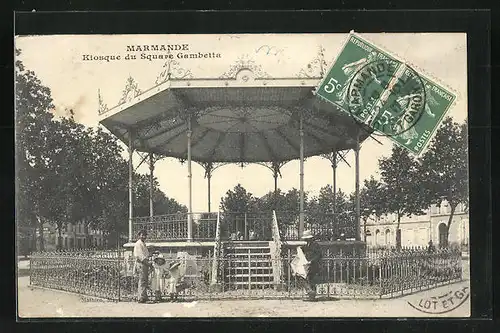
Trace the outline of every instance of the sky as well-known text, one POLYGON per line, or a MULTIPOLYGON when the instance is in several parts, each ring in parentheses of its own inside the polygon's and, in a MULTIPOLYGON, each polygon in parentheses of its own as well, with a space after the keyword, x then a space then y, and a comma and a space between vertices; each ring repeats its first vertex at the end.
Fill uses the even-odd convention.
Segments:
MULTIPOLYGON (((64 117, 66 109, 74 109, 76 121, 91 127, 99 127, 98 106, 98 90, 109 108, 117 105, 129 76, 133 77, 142 91, 152 88, 166 60, 140 59, 140 52, 134 52, 139 58, 135 60, 125 60, 128 45, 173 44, 188 44, 189 51, 183 53, 213 53, 221 56, 201 59, 176 59, 181 67, 190 71, 195 78, 216 78, 226 72, 240 59, 252 60, 271 76, 281 78, 294 77, 316 57, 320 46, 324 48, 325 61, 330 65, 341 49, 348 33, 336 34, 273 34, 221 35, 96 35, 16 36, 15 47, 21 49, 22 53, 19 58, 29 70, 34 71, 43 84, 51 89, 56 114, 64 117), (101 56, 121 56, 120 61, 84 60, 84 55, 101 56)), ((466 33, 378 33, 374 34, 359 34, 365 39, 405 60, 409 65, 448 88, 459 97, 448 113, 456 122, 463 122, 467 117, 467 72, 466 33)), ((236 165, 225 165, 214 171, 211 184, 211 211, 217 211, 222 196, 239 183, 256 196, 263 196, 275 187, 271 171, 261 165, 250 165, 243 168, 236 165)), ((188 201, 188 189, 187 166, 171 158, 165 158, 155 163, 155 175, 166 195, 186 205, 188 201)), ((360 182, 373 176, 378 179, 378 159, 390 155, 392 143, 389 139, 377 136, 382 145, 370 138, 362 144, 360 152, 360 182)), ((332 183, 332 168, 329 161, 320 157, 312 157, 305 162, 305 190, 316 196, 321 187, 332 183)), ((207 181, 202 167, 193 162, 193 212, 207 211, 207 181)), ((337 169, 337 187, 348 194, 355 189, 354 154, 351 150, 345 158, 351 167, 342 162, 337 169)), ((278 181, 279 188, 284 191, 299 187, 299 161, 291 161, 281 169, 282 177, 278 181)), ((148 173, 147 165, 142 165, 137 171, 148 173)), ((133 160, 135 165, 139 164, 140 158, 136 155, 133 160)), ((166 52, 145 52, 149 54, 163 54, 166 52)))

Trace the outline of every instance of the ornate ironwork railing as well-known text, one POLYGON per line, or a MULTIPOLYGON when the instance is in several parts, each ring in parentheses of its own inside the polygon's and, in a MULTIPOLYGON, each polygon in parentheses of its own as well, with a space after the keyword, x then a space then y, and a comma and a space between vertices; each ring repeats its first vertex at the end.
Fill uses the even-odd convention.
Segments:
POLYGON ((240 239, 245 240, 249 240, 252 233, 253 235, 253 240, 268 241, 272 240, 272 211, 267 212, 256 213, 234 212, 221 212, 221 239, 226 240, 230 239, 235 240, 240 239))
POLYGON ((185 240, 188 236, 188 222, 187 213, 178 213, 174 214, 171 214, 148 217, 134 217, 132 223, 132 233, 135 237, 141 229, 147 231, 149 240, 161 241, 178 240, 185 240))
POLYGON ((198 240, 210 241, 214 241, 216 237, 217 228, 217 224, 219 219, 219 212, 213 212, 211 213, 193 213, 193 239, 198 240))
MULTIPOLYGON (((220 219, 221 228, 220 233, 221 240, 238 239, 249 240, 250 238, 263 241, 271 241, 273 236, 273 211, 266 212, 220 212, 220 219), (251 233, 255 237, 250 237, 251 233)), ((133 235, 137 234, 142 228, 148 232, 148 239, 154 241, 173 241, 186 240, 188 236, 188 212, 148 217, 133 217, 133 235)), ((318 240, 327 241, 355 238, 356 234, 355 223, 343 214, 337 214, 305 212, 304 219, 305 228, 311 230, 318 240)), ((214 241, 216 232, 218 213, 192 213, 193 239, 197 240, 214 241)), ((298 240, 299 220, 299 212, 276 211, 281 240, 298 240)))
POLYGON ((123 265, 123 259, 122 252, 116 251, 100 251, 87 250, 83 251, 34 252, 30 255, 30 283, 31 285, 66 291, 91 296, 109 299, 118 301, 120 298, 120 288, 123 265))
MULTIPOLYGON (((356 298, 391 297, 461 280, 462 276, 461 255, 459 250, 438 250, 432 254, 426 251, 403 250, 398 252, 387 251, 370 257, 345 257, 336 255, 323 257, 317 277, 317 293, 319 298, 338 297, 356 298)), ((124 251, 68 251, 60 252, 33 253, 31 256, 30 283, 35 286, 43 287, 113 300, 132 300, 136 299, 138 276, 132 273, 133 258, 124 256, 124 251)), ((274 259, 273 266, 280 266, 283 271, 283 279, 278 287, 273 281, 258 280, 264 278, 258 274, 242 277, 240 282, 226 268, 216 274, 222 274, 216 287, 212 284, 214 271, 213 257, 204 258, 188 256, 181 259, 185 275, 184 279, 179 283, 180 299, 269 298, 294 298, 303 296, 304 280, 293 276, 290 265, 293 255, 289 250, 283 257, 274 259), (251 277, 253 281, 261 283, 246 283, 251 277)), ((230 267, 235 263, 227 258, 219 258, 220 267, 230 267)), ((258 262, 253 263, 249 254, 249 264, 259 270, 258 262)), ((168 276, 164 276, 164 287, 168 284, 168 276)), ((167 296, 166 287, 162 295, 167 296)))
MULTIPOLYGON (((173 241, 186 240, 188 237, 188 213, 178 213, 174 214, 161 215, 149 217, 137 217, 133 218, 133 235, 137 235, 140 230, 147 230, 149 241, 173 241)), ((216 235, 217 213, 192 213, 192 236, 194 240, 214 241, 216 235)))
MULTIPOLYGON (((304 225, 305 229, 309 229, 318 240, 323 241, 332 241, 350 239, 356 238, 356 226, 354 220, 345 214, 305 212, 304 217, 304 225)), ((278 218, 281 236, 282 239, 288 241, 299 240, 299 212, 281 211, 276 212, 278 218)))

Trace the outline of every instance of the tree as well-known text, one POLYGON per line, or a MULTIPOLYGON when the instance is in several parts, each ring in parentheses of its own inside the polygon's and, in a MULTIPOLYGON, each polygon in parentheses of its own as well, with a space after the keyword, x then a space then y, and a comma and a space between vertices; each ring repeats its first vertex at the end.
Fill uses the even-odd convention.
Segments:
MULTIPOLYGON (((46 176, 46 169, 47 161, 44 155, 47 151, 46 147, 47 139, 51 132, 54 124, 52 111, 54 107, 50 89, 44 86, 33 71, 26 70, 20 59, 15 61, 15 96, 16 122, 15 126, 16 132, 16 219, 19 226, 33 226, 39 229, 38 245, 41 251, 44 247, 43 238, 43 213, 44 201, 48 199, 48 195, 52 186, 46 176)), ((21 50, 15 49, 16 56, 20 56, 21 50)))
POLYGON ((257 199, 257 210, 260 212, 269 212, 275 210, 280 225, 289 225, 296 221, 299 214, 300 206, 300 199, 299 190, 293 188, 287 192, 282 192, 279 188, 276 193, 272 191, 257 199))
POLYGON ((318 196, 311 199, 308 205, 307 223, 310 227, 315 228, 319 236, 324 239, 336 239, 340 237, 343 232, 347 238, 346 232, 349 230, 355 230, 355 227, 353 215, 353 202, 349 200, 348 195, 341 190, 338 190, 334 201, 333 191, 331 185, 326 186, 321 188, 318 196))
MULTIPOLYGON (((360 192, 360 218, 363 222, 363 228, 364 240, 366 243, 366 227, 367 221, 371 216, 380 217, 383 213, 384 209, 383 204, 385 198, 381 196, 382 194, 382 184, 378 181, 377 181, 372 175, 368 181, 365 178, 363 187, 360 192)), ((355 200, 354 195, 352 200, 355 200)))
MULTIPOLYGON (((242 186, 239 184, 232 190, 228 190, 225 197, 221 198, 220 209, 222 213, 221 224, 223 234, 229 235, 230 234, 237 231, 244 232, 245 224, 245 216, 249 213, 254 213, 258 211, 258 200, 242 186)), ((259 219, 250 227, 259 228, 260 224, 255 226, 255 223, 260 223, 259 219)))
POLYGON ((220 208, 222 212, 226 213, 230 212, 235 213, 241 213, 256 212, 256 199, 252 193, 246 191, 246 190, 240 183, 232 190, 228 190, 225 197, 221 198, 220 208))
POLYGON ((327 185, 321 188, 318 197, 313 198, 309 204, 309 212, 311 216, 315 216, 314 220, 315 220, 317 224, 323 224, 332 223, 334 215, 337 223, 342 223, 347 215, 352 211, 352 207, 345 192, 340 189, 338 190, 334 200, 333 190, 331 185, 327 185), (328 219, 324 219, 327 215, 331 217, 328 219))
POLYGON ((92 144, 84 148, 89 152, 84 154, 92 162, 86 173, 90 182, 89 186, 91 190, 88 197, 84 200, 87 204, 88 213, 86 226, 95 229, 103 231, 107 244, 113 246, 118 245, 121 234, 127 233, 128 227, 128 163, 120 156, 123 150, 116 138, 99 128, 91 133, 92 140, 92 144))
POLYGON ((47 203, 45 217, 50 223, 55 224, 58 233, 57 242, 57 248, 62 248, 62 230, 69 223, 75 224, 93 216, 92 203, 88 201, 93 197, 92 181, 88 175, 92 168, 92 161, 88 155, 88 150, 84 147, 90 147, 92 143, 91 131, 84 126, 75 122, 72 116, 54 122, 54 130, 48 138, 47 153, 49 160, 47 172, 52 184, 52 191, 48 193, 50 199, 47 203))
MULTIPOLYGON (((21 61, 16 61, 16 180, 17 190, 16 215, 18 225, 26 227, 34 226, 39 229, 40 250, 43 250, 43 223, 48 222, 56 225, 58 233, 58 246, 61 247, 61 233, 67 223, 76 223, 83 222, 87 236, 90 227, 104 231, 106 237, 110 235, 118 241, 120 234, 127 230, 128 184, 128 164, 121 156, 122 150, 117 139, 99 128, 95 130, 78 123, 73 119, 73 110, 68 110, 69 116, 56 120, 53 115, 53 107, 50 89, 44 86, 32 71, 26 70, 21 61)), ((155 178, 154 200, 156 212, 165 214, 188 210, 174 200, 167 198, 159 188, 155 178)), ((146 210, 145 215, 149 215, 149 177, 135 174, 133 178, 140 179, 136 184, 136 197, 137 211, 146 210)), ((16 49, 16 55, 20 56, 20 51, 16 49)))
POLYGON ((421 164, 419 169, 423 186, 425 190, 424 194, 428 203, 439 205, 444 201, 448 202, 451 210, 446 227, 446 240, 444 245, 447 246, 449 230, 456 209, 459 204, 468 205, 468 145, 467 126, 466 122, 461 124, 454 122, 449 116, 443 122, 432 141, 429 148, 424 154, 421 159, 421 164))
POLYGON ((422 187, 419 183, 420 178, 418 173, 419 169, 418 164, 409 154, 406 150, 394 144, 391 157, 379 159, 379 163, 383 184, 380 192, 383 199, 383 205, 382 209, 383 213, 395 213, 397 222, 396 246, 399 250, 401 247, 401 238, 400 221, 402 216, 420 215, 424 215, 424 210, 427 206, 421 191, 422 187))

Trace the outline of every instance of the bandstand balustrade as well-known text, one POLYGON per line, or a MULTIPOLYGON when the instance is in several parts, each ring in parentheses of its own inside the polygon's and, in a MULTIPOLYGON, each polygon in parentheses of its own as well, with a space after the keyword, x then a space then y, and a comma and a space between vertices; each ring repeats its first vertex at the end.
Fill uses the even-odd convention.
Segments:
MULTIPOLYGON (((271 211, 255 213, 249 212, 192 213, 193 233, 193 241, 215 241, 216 232, 217 216, 220 215, 221 229, 221 240, 241 239, 250 240, 250 234, 255 235, 255 240, 268 241, 272 240, 272 228, 273 216, 271 211)), ((133 234, 137 235, 140 230, 146 230, 148 234, 148 241, 184 241, 188 239, 188 213, 171 214, 133 218, 133 234)), ((354 224, 354 220, 350 221, 345 219, 342 214, 322 213, 312 213, 306 212, 304 220, 306 228, 311 230, 318 240, 329 241, 356 239, 356 228, 354 224)), ((278 211, 276 213, 280 236, 283 241, 289 241, 300 240, 299 233, 299 212, 278 211)))

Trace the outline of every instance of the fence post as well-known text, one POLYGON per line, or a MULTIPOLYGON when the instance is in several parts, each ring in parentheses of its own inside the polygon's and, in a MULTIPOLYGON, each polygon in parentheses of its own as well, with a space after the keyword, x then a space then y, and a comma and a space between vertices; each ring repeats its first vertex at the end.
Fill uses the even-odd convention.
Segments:
POLYGON ((287 287, 289 295, 290 295, 291 291, 290 285, 291 279, 290 269, 291 267, 291 250, 292 249, 288 248, 288 257, 287 274, 287 287))
MULTIPOLYGON (((120 250, 118 253, 118 293, 118 302, 120 302, 121 298, 121 274, 122 270, 120 269, 120 265, 124 262, 125 257, 123 252, 123 261, 121 257, 122 256, 122 252, 120 250)), ((124 267, 124 273, 125 273, 127 268, 125 264, 124 267)))
POLYGON ((330 250, 331 249, 327 248, 327 261, 326 259, 327 265, 327 296, 329 299, 330 295, 330 250))
POLYGON ((382 281, 382 270, 384 259, 385 258, 381 258, 379 268, 379 289, 380 287, 379 297, 381 298, 383 294, 382 281))
MULTIPOLYGON (((29 268, 29 285, 32 285, 32 260, 33 256, 31 253, 30 257, 29 268)), ((18 265, 19 265, 19 262, 15 263, 18 265)), ((17 268, 18 270, 18 267, 17 268)), ((19 270, 18 271, 19 273, 19 270)))
POLYGON ((251 294, 251 253, 249 248, 248 250, 248 288, 251 294))

